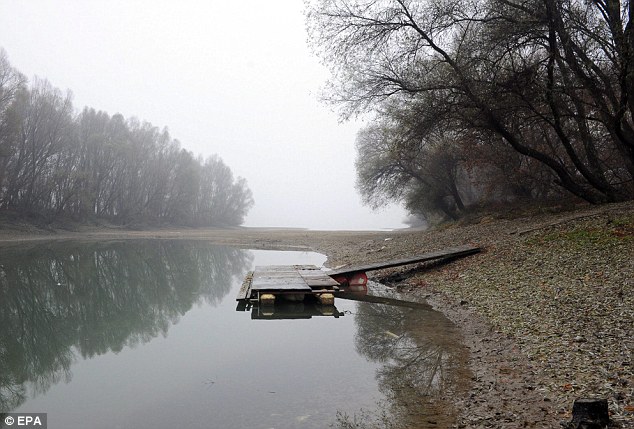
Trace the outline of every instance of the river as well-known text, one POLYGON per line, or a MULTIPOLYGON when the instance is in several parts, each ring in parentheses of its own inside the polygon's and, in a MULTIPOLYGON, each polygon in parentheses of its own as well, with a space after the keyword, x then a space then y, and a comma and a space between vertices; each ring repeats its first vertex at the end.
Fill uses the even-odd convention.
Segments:
MULTIPOLYGON (((48 428, 271 428, 396 427, 415 424, 419 427, 449 427, 454 415, 446 399, 464 387, 460 380, 468 376, 465 353, 454 328, 441 314, 427 310, 337 299, 333 310, 298 304, 277 311, 275 317, 236 310, 235 296, 245 274, 256 265, 324 264, 325 256, 310 252, 247 250, 188 240, 132 240, 95 243, 59 242, 0 248, 0 412, 48 413, 48 428)), ((377 293, 391 293, 376 284, 377 293)))

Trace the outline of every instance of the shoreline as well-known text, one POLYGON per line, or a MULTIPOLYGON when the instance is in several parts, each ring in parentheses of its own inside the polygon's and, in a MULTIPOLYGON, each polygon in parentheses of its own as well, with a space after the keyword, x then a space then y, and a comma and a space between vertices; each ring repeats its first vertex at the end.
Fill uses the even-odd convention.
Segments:
POLYGON ((325 254, 330 267, 376 262, 464 244, 480 245, 484 252, 426 271, 409 268, 399 268, 368 273, 372 279, 384 282, 402 292, 427 301, 457 326, 470 353, 469 367, 473 375, 469 392, 463 396, 451 398, 458 413, 457 428, 496 427, 558 427, 560 422, 569 421, 573 400, 578 397, 597 396, 607 398, 615 427, 634 425, 634 342, 630 333, 634 322, 634 218, 634 202, 578 209, 564 213, 545 213, 512 219, 484 217, 477 223, 451 225, 427 231, 320 231, 270 228, 202 229, 167 229, 140 231, 87 227, 74 231, 30 231, 0 230, 0 246, 16 246, 54 240, 103 241, 133 239, 193 239, 246 248, 313 251, 325 254))

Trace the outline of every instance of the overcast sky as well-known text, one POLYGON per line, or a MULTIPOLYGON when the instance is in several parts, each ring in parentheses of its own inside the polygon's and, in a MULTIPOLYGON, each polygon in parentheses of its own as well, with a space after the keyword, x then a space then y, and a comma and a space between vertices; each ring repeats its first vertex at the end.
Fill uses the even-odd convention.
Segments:
POLYGON ((248 0, 232 1, 210 0, 0 0, 0 47, 4 48, 12 65, 29 77, 47 78, 55 87, 72 91, 77 111, 86 106, 127 117, 134 116, 161 128, 166 126, 185 148, 205 157, 217 153, 235 174, 246 178, 256 203, 246 220, 247 226, 283 226, 319 229, 376 229, 401 227, 406 212, 398 205, 375 213, 362 205, 354 187, 355 134, 361 123, 339 123, 337 114, 319 100, 320 89, 329 75, 308 48, 302 0, 248 0))

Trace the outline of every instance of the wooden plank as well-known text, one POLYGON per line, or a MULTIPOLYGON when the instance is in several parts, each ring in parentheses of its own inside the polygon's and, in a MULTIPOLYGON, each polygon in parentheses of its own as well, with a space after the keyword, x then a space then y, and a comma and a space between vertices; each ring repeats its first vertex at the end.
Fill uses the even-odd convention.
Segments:
POLYGON ((293 268, 298 271, 321 271, 321 268, 317 266, 313 265, 293 265, 293 268))
POLYGON ((274 266, 272 267, 256 267, 251 284, 251 290, 260 292, 265 291, 287 291, 310 292, 311 288, 299 273, 299 272, 291 267, 274 266))
POLYGON ((339 285, 339 283, 330 277, 327 272, 319 270, 298 270, 299 273, 310 287, 334 287, 339 285))
POLYGON ((312 288, 320 288, 327 287, 331 288, 338 287, 339 283, 335 281, 334 280, 334 284, 331 280, 333 280, 333 279, 329 277, 328 279, 324 278, 313 278, 305 279, 306 283, 312 288))
POLYGON ((345 275, 394 267, 404 265, 429 261, 451 257, 459 257, 466 256, 480 252, 481 248, 468 245, 465 245, 423 254, 408 258, 404 258, 364 265, 348 267, 326 272, 330 276, 345 275))
POLYGON ((249 298, 250 298, 251 292, 251 283, 253 275, 253 271, 249 271, 251 272, 248 272, 236 297, 237 302, 238 301, 245 300, 249 298))

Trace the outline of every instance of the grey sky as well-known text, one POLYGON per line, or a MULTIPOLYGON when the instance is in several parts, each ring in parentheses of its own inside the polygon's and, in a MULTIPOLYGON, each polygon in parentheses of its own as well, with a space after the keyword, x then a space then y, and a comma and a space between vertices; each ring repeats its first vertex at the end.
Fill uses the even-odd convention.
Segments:
POLYGON ((354 140, 359 123, 338 123, 337 115, 318 100, 320 88, 329 75, 307 48, 302 0, 195 1, 191 0, 0 0, 0 46, 6 50, 11 64, 31 78, 35 76, 48 79, 57 88, 73 91, 76 110, 88 106, 113 114, 118 112, 127 117, 134 116, 160 127, 167 126, 172 136, 180 140, 183 147, 205 157, 217 152, 236 174, 247 179, 256 202, 246 221, 248 226, 284 226, 320 229, 372 229, 401 227, 405 214, 400 206, 374 212, 362 205, 354 187, 354 140))

